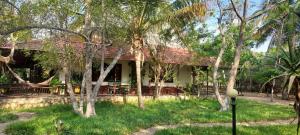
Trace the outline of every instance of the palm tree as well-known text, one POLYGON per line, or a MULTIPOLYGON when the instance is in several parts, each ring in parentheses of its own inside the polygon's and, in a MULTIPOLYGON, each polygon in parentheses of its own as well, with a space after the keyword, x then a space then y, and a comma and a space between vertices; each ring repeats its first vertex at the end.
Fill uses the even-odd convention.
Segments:
MULTIPOLYGON (((136 71, 137 79, 138 106, 141 108, 144 108, 142 97, 141 73, 142 63, 142 59, 143 55, 142 50, 144 46, 144 42, 146 35, 150 30, 152 28, 156 26, 162 26, 162 24, 166 24, 173 21, 178 20, 178 18, 184 18, 184 15, 192 14, 196 13, 195 15, 201 16, 205 16, 205 6, 199 0, 194 1, 182 0, 180 2, 186 3, 184 7, 180 7, 179 9, 174 9, 172 4, 170 2, 162 0, 144 0, 140 1, 132 0, 117 1, 118 7, 121 12, 117 13, 116 16, 120 18, 126 26, 127 32, 128 37, 127 38, 129 42, 130 40, 132 52, 135 56, 136 71)), ((179 0, 172 3, 178 3, 179 0)))
MULTIPOLYGON (((261 17, 263 24, 257 31, 254 35, 260 43, 261 42, 266 40, 266 37, 271 36, 272 38, 269 48, 275 47, 276 48, 281 47, 285 44, 289 45, 288 46, 289 52, 293 52, 295 50, 296 46, 296 37, 299 32, 297 28, 298 28, 299 16, 299 10, 296 4, 300 2, 295 3, 293 0, 285 1, 278 1, 272 0, 270 1, 266 1, 265 6, 266 7, 262 10, 257 12, 264 12, 263 16, 261 16, 261 17)), ((283 100, 288 98, 288 94, 290 90, 288 87, 284 87, 287 88, 282 91, 282 96, 283 100)), ((279 61, 279 57, 277 57, 277 59, 275 63, 275 67, 279 61)), ((293 79, 289 79, 287 78, 284 80, 289 81, 293 81, 293 79)), ((273 85, 276 84, 274 80, 273 85)), ((288 82, 291 83, 292 85, 292 82, 288 82)))
MULTIPOLYGON (((291 90, 294 86, 295 90, 295 97, 296 99, 294 103, 294 109, 297 115, 298 119, 298 122, 297 135, 298 133, 300 122, 300 92, 299 88, 300 82, 300 58, 299 60, 300 54, 300 49, 299 47, 294 49, 293 51, 290 51, 290 49, 286 49, 282 47, 280 49, 280 55, 279 55, 281 63, 280 62, 277 66, 278 71, 280 71, 279 75, 276 76, 268 80, 264 85, 273 80, 277 78, 284 77, 288 79, 284 82, 285 88, 286 86, 288 90, 291 90)), ((275 60, 277 60, 276 57, 275 60)))

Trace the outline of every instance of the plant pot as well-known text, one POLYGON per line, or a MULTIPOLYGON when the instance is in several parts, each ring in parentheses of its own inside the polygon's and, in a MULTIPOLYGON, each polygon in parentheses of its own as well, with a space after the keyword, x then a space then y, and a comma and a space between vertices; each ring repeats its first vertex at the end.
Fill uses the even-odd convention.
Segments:
POLYGON ((59 87, 55 86, 57 87, 51 87, 50 90, 51 94, 58 94, 59 90, 59 87))
POLYGON ((74 92, 75 94, 79 94, 81 90, 80 87, 81 86, 75 86, 74 88, 74 92))

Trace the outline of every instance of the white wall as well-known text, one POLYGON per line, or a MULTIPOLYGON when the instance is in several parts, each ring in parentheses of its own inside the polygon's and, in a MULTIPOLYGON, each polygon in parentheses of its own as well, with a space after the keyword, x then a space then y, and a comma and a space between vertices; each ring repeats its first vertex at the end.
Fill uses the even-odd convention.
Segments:
POLYGON ((149 81, 152 79, 149 77, 150 67, 149 68, 150 65, 146 63, 143 65, 144 71, 145 69, 145 74, 142 79, 143 85, 144 86, 149 86, 149 81))
POLYGON ((65 82, 65 75, 63 71, 61 69, 59 72, 59 79, 63 85, 65 82))
MULTIPOLYGON (((117 64, 121 64, 122 66, 121 80, 121 84, 124 85, 129 85, 130 79, 129 75, 131 71, 131 69, 128 63, 130 62, 128 61, 118 61, 117 64)), ((105 63, 110 64, 112 61, 113 60, 105 60, 105 63)), ((103 85, 108 85, 108 82, 104 82, 103 85)))
MULTIPOLYGON (((182 86, 182 87, 186 86, 187 83, 192 83, 192 67, 190 66, 182 66, 177 70, 179 71, 174 71, 178 73, 177 76, 177 78, 175 78, 173 83, 164 83, 164 86, 171 87, 176 87, 176 85, 182 86)), ((129 85, 130 83, 130 79, 129 74, 130 74, 132 69, 131 68, 129 65, 129 61, 119 61, 118 64, 122 64, 121 83, 123 85, 129 85)), ((149 64, 145 64, 143 68, 145 68, 145 76, 142 77, 142 81, 144 86, 149 86, 150 76, 149 78, 149 73, 150 69, 149 64)), ((61 70, 59 73, 59 78, 63 83, 65 80, 64 74, 61 70)), ((104 62, 109 64, 112 60, 104 60, 106 61, 104 62)), ((104 82, 103 85, 108 85, 108 82, 104 82)), ((151 83, 150 86, 154 86, 154 83, 151 83)), ((95 84, 95 82, 92 83, 95 84)), ((133 70, 135 70, 134 68, 133 70)))
POLYGON ((192 83, 192 67, 190 66, 183 66, 179 68, 177 77, 177 81, 179 85, 180 86, 184 86, 182 87, 186 86, 187 83, 192 83))
POLYGON ((121 61, 117 63, 122 64, 122 71, 121 78, 121 82, 124 86, 124 84, 128 85, 130 81, 130 79, 129 75, 131 71, 130 67, 128 63, 128 61, 121 61))
MULTIPOLYGON (((187 83, 192 83, 192 67, 190 66, 181 66, 183 67, 179 68, 179 71, 174 70, 179 74, 177 74, 177 78, 174 79, 173 83, 166 83, 165 81, 164 86, 169 87, 176 87, 176 85, 182 86, 182 87, 186 86, 187 83), (175 80, 176 79, 178 80, 175 80)), ((143 85, 145 86, 149 86, 149 80, 150 80, 149 76, 149 72, 150 68, 148 64, 147 63, 144 67, 146 71, 145 72, 145 76, 143 78, 143 85)), ((150 83, 150 86, 154 86, 155 85, 154 83, 150 83)))

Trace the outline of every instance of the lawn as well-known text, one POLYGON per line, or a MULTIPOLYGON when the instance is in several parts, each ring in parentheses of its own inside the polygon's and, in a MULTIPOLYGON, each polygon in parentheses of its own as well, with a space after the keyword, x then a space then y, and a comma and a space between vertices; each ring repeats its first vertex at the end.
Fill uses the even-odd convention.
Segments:
POLYGON ((0 123, 9 122, 9 121, 16 120, 18 118, 15 114, 11 113, 8 111, 4 110, 0 110, 0 123))
MULTIPOLYGON (((63 120, 66 130, 74 134, 129 134, 143 128, 147 128, 155 125, 166 124, 172 124, 192 122, 227 122, 231 121, 231 112, 218 112, 218 103, 212 99, 194 99, 192 100, 187 100, 183 101, 179 100, 159 101, 150 101, 145 103, 145 109, 141 110, 132 104, 122 105, 124 104, 115 104, 108 102, 101 102, 96 104, 96 111, 98 115, 96 117, 88 118, 82 118, 73 113, 70 105, 54 105, 49 107, 26 110, 27 111, 32 111, 37 113, 36 117, 30 121, 24 122, 20 122, 10 125, 6 130, 7 133, 12 134, 54 134, 55 130, 54 121, 59 120, 63 120)), ((237 102, 237 121, 256 121, 261 120, 284 119, 295 116, 292 107, 284 106, 263 104, 257 102, 239 99, 237 102)))
MULTIPOLYGON (((205 128, 201 127, 179 127, 181 128, 172 129, 168 129, 159 131, 154 135, 231 135, 232 133, 231 128, 227 127, 211 127, 205 128)), ((237 134, 240 135, 296 135, 297 132, 296 131, 297 126, 295 125, 286 125, 282 126, 258 126, 252 127, 238 126, 237 129, 237 134)))

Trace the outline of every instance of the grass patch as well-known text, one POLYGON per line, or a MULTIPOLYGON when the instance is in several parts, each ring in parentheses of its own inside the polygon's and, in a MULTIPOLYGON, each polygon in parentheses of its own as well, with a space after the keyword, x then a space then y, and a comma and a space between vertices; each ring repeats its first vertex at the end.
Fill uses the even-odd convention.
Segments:
MULTIPOLYGON (((227 127, 220 127, 220 126, 204 128, 202 127, 192 127, 186 126, 188 127, 183 127, 172 129, 167 129, 156 132, 155 135, 231 135, 232 133, 231 128, 227 127)), ((283 125, 281 126, 256 126, 252 127, 238 126, 237 129, 237 134, 240 135, 296 135, 296 130, 297 126, 295 125, 283 125)))
POLYGON ((0 123, 3 123, 8 122, 14 120, 16 120, 18 117, 14 114, 4 110, 1 110, 0 113, 0 123))
MULTIPOLYGON (((116 135, 121 134, 129 134, 143 128, 147 128, 155 125, 166 124, 172 124, 192 122, 227 122, 231 121, 231 112, 218 112, 218 102, 212 99, 202 100, 195 99, 191 100, 150 101, 145 103, 145 107, 144 111, 131 104, 124 105, 120 104, 115 104, 108 102, 101 102, 96 104, 96 110, 97 116, 90 118, 82 118, 72 112, 72 109, 70 105, 55 105, 44 108, 39 108, 25 111, 32 111, 37 113, 37 116, 32 120, 25 122, 19 122, 9 126, 6 131, 8 134, 24 134, 25 130, 22 130, 22 133, 19 133, 19 129, 31 129, 28 134, 54 134, 55 132, 54 121, 58 120, 62 120, 66 129, 74 134, 112 134, 116 135)), ((276 105, 271 105, 245 100, 238 99, 237 102, 237 118, 238 122, 245 121, 270 120, 275 119, 284 119, 292 117, 295 115, 291 107, 276 105)))

